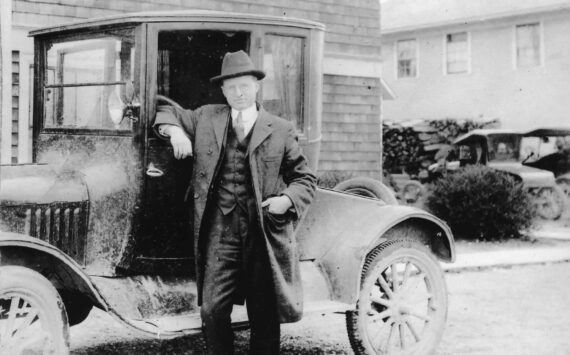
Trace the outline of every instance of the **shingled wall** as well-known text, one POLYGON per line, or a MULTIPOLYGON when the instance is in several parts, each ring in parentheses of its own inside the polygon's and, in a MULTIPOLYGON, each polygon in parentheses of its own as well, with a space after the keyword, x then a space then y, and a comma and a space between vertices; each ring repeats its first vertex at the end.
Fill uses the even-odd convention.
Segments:
MULTIPOLYGON (((277 0, 226 0, 220 1, 208 0, 25 0, 13 0, 13 27, 30 28, 61 24, 74 20, 106 16, 128 12, 149 11, 164 11, 182 9, 198 9, 255 13, 303 18, 320 22, 326 24, 325 47, 325 57, 338 57, 348 59, 370 58, 375 59, 380 57, 378 0, 307 0, 299 1, 277 0)), ((378 86, 379 79, 332 75, 328 75, 325 71, 324 83, 322 152, 319 167, 319 171, 353 171, 358 174, 379 177, 380 167, 379 113, 380 103, 378 86)))
POLYGON ((379 119, 379 88, 377 79, 357 77, 335 76, 326 75, 324 79, 323 98, 323 139, 319 169, 323 171, 349 171, 357 175, 367 175, 377 177, 381 176, 379 163, 381 135, 379 119))

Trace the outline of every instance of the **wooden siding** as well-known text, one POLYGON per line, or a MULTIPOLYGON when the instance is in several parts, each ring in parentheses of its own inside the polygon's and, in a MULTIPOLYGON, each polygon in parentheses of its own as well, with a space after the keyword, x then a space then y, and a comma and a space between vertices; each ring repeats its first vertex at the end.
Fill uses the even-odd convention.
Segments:
POLYGON ((62 24, 73 20, 105 16, 129 12, 146 11, 162 11, 182 9, 196 9, 243 12, 295 17, 308 19, 324 23, 327 27, 325 53, 341 53, 345 55, 372 56, 380 56, 379 35, 379 21, 378 0, 310 0, 298 1, 276 0, 224 0, 218 1, 204 0, 86 0, 13 0, 13 26, 37 27, 62 24))
POLYGON ((381 177, 380 170, 381 157, 380 150, 380 88, 378 79, 337 76, 325 75, 323 93, 323 117, 322 132, 323 136, 319 166, 319 172, 344 172, 349 171, 356 175, 369 176, 376 178, 381 177))
POLYGON ((12 51, 12 99, 11 103, 5 103, 7 104, 11 104, 12 110, 11 142, 11 163, 18 163, 18 155, 19 133, 19 112, 20 80, 20 55, 19 51, 12 51))

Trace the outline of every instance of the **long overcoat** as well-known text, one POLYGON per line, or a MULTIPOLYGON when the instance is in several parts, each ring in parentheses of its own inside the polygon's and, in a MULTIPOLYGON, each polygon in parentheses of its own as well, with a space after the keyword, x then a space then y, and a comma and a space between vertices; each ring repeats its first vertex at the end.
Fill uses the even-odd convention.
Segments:
MULTIPOLYGON (((279 319, 282 323, 298 321, 302 317, 303 301, 297 247, 293 229, 293 220, 302 216, 314 197, 316 186, 316 180, 299 148, 296 131, 293 124, 266 111, 259 105, 259 114, 254 126, 248 150, 248 161, 250 167, 258 217, 263 232, 277 299, 279 319), (292 211, 284 218, 264 212, 261 206, 263 201, 272 196, 287 195, 293 203, 292 211)), ((154 125, 155 129, 161 124, 172 124, 183 128, 193 144, 193 170, 188 197, 193 199, 194 251, 195 249, 198 295, 198 303, 201 304, 201 298, 204 267, 204 258, 200 231, 204 221, 209 216, 205 215, 208 199, 212 194, 216 171, 223 157, 221 153, 230 120, 230 107, 226 105, 205 105, 194 111, 178 109, 171 106, 159 106, 154 125)))

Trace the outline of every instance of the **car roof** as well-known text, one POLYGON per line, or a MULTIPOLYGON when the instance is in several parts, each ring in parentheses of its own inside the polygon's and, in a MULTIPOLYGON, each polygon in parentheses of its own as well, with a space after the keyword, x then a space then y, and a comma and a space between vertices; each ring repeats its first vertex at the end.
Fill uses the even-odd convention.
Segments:
POLYGON ((520 135, 521 133, 520 131, 512 129, 475 129, 457 138, 453 142, 453 144, 459 144, 463 142, 472 140, 480 138, 485 138, 490 135, 499 134, 516 134, 520 135))
POLYGON ((524 132, 524 136, 535 137, 540 137, 549 136, 553 137, 558 136, 570 136, 570 128, 566 127, 567 128, 561 127, 552 127, 548 128, 540 128, 534 129, 525 133, 524 132))
POLYGON ((114 15, 100 18, 86 19, 62 25, 47 27, 30 31, 29 36, 35 36, 72 31, 97 27, 121 24, 134 24, 154 22, 213 22, 236 23, 264 24, 296 27, 311 28, 324 30, 325 26, 321 23, 309 20, 279 16, 240 13, 220 11, 198 10, 179 10, 177 11, 166 11, 138 12, 114 15))

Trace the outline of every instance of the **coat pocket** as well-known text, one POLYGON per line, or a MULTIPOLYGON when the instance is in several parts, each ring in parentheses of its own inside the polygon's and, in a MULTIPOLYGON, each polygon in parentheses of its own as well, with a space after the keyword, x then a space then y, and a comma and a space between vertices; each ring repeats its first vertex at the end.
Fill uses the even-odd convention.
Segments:
POLYGON ((281 215, 271 213, 264 207, 263 212, 264 226, 267 233, 274 236, 280 235, 284 237, 292 232, 291 217, 290 213, 281 214, 281 215))

